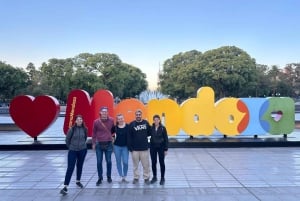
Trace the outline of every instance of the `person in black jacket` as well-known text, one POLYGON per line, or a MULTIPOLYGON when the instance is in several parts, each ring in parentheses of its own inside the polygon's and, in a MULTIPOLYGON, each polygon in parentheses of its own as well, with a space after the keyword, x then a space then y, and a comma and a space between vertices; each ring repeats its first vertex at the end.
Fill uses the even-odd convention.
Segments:
POLYGON ((156 166, 157 162, 157 155, 158 155, 160 167, 161 176, 160 185, 164 185, 165 181, 165 156, 167 155, 168 147, 168 137, 166 128, 161 124, 160 116, 158 115, 154 115, 153 118, 154 123, 153 124, 151 128, 150 150, 150 151, 152 166, 153 177, 151 181, 151 185, 157 181, 157 170, 156 166))
POLYGON ((63 195, 65 195, 69 192, 67 188, 70 182, 70 181, 76 164, 76 185, 81 188, 83 188, 83 186, 81 182, 80 181, 82 173, 83 165, 87 152, 87 146, 86 142, 88 133, 88 131, 83 121, 83 119, 81 115, 77 115, 75 118, 75 124, 68 130, 65 141, 66 141, 66 145, 68 148, 68 164, 64 182, 64 186, 62 190, 59 192, 63 195))
POLYGON ((149 177, 150 179, 150 171, 149 152, 149 148, 148 137, 150 136, 151 128, 147 120, 142 119, 142 111, 138 109, 135 113, 136 119, 132 122, 130 123, 128 137, 128 146, 129 150, 132 154, 133 167, 133 171, 134 175, 133 184, 137 184, 139 180, 139 163, 141 162, 143 169, 143 173, 144 183, 148 185, 150 182, 149 177))

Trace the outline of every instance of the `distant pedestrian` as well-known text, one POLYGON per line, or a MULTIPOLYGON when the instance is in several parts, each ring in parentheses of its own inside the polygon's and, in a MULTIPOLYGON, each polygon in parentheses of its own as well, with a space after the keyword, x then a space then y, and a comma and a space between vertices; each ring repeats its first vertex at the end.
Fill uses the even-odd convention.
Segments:
POLYGON ((129 125, 125 123, 123 114, 118 114, 117 117, 117 121, 116 125, 113 130, 115 133, 114 151, 118 173, 120 177, 120 183, 129 183, 126 179, 127 174, 128 170, 128 163, 129 153, 127 145, 127 141, 129 128, 129 125))
POLYGON ((157 170, 156 166, 157 162, 157 154, 159 159, 161 177, 160 181, 160 185, 164 185, 165 181, 165 156, 167 155, 168 147, 168 137, 166 128, 161 124, 160 116, 158 115, 154 115, 153 118, 153 122, 154 122, 151 128, 150 148, 150 152, 152 165, 152 169, 153 177, 151 181, 152 184, 156 182, 157 180, 157 170))
POLYGON ((142 111, 138 109, 135 113, 136 119, 132 122, 130 124, 129 130, 128 145, 129 149, 132 154, 133 166, 134 175, 133 184, 134 184, 138 183, 139 179, 139 163, 141 162, 143 169, 143 176, 145 184, 150 184, 149 177, 150 179, 150 172, 149 151, 149 147, 148 138, 151 134, 151 127, 147 121, 143 119, 142 118, 142 111))
POLYGON ((63 195, 65 195, 69 192, 67 188, 70 182, 75 166, 76 164, 76 185, 81 188, 83 188, 83 186, 81 182, 80 181, 81 178, 84 161, 87 153, 87 147, 86 143, 88 132, 81 115, 77 115, 75 118, 75 123, 68 131, 66 137, 66 145, 68 148, 68 164, 64 182, 64 186, 62 190, 59 192, 63 195))
POLYGON ((98 186, 102 183, 103 179, 103 169, 102 165, 103 157, 103 153, 105 156, 107 173, 106 174, 107 178, 107 182, 110 183, 112 182, 111 174, 112 170, 112 164, 111 157, 113 150, 112 140, 113 141, 112 129, 114 125, 114 121, 113 118, 109 117, 108 114, 108 108, 106 107, 101 107, 99 113, 99 118, 95 120, 93 124, 92 139, 92 146, 93 150, 96 150, 97 163, 98 181, 96 182, 96 186, 98 186))

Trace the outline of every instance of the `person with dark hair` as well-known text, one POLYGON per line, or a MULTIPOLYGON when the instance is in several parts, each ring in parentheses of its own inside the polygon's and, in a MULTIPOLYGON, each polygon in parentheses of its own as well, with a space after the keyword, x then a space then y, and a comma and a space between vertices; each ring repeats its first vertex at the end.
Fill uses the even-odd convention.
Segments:
POLYGON ((112 143, 113 139, 113 134, 112 129, 114 125, 114 121, 113 118, 108 116, 108 107, 101 107, 99 113, 99 118, 96 119, 93 124, 92 139, 92 146, 93 150, 96 150, 97 165, 98 179, 96 183, 96 186, 98 186, 102 183, 103 179, 103 166, 102 168, 103 154, 104 154, 106 162, 106 168, 107 172, 106 174, 108 183, 112 183, 111 173, 112 171, 112 165, 111 156, 113 151, 113 147, 112 143))
POLYGON ((120 183, 129 183, 126 179, 127 174, 128 170, 128 163, 129 153, 127 145, 128 131, 129 125, 125 123, 123 114, 118 114, 116 118, 117 122, 113 129, 114 134, 115 132, 114 152, 116 160, 116 164, 119 176, 120 176, 120 183))
POLYGON ((164 185, 165 181, 165 156, 167 155, 168 147, 168 137, 166 128, 161 123, 160 116, 158 115, 154 115, 153 118, 153 122, 154 122, 151 128, 150 149, 150 153, 152 165, 152 169, 153 177, 151 181, 151 185, 157 181, 157 170, 156 166, 157 162, 157 154, 159 159, 161 177, 160 181, 160 185, 164 185))
POLYGON ((63 195, 65 195, 69 192, 67 188, 70 182, 75 166, 76 164, 76 185, 81 188, 83 188, 83 186, 81 182, 80 181, 81 178, 84 161, 87 153, 87 145, 86 143, 88 132, 87 128, 84 123, 83 119, 81 115, 77 115, 75 118, 75 124, 68 130, 65 141, 66 141, 66 145, 68 148, 68 164, 64 182, 64 186, 62 190, 59 192, 63 195))
POLYGON ((133 171, 134 175, 133 184, 137 184, 139 180, 139 163, 141 162, 143 169, 143 173, 144 183, 148 185, 150 182, 149 177, 150 179, 150 171, 149 152, 149 148, 148 137, 150 136, 151 128, 147 120, 142 119, 142 111, 138 109, 135 113, 136 119, 132 122, 131 122, 129 127, 128 142, 128 146, 129 150, 132 154, 133 167, 133 171))

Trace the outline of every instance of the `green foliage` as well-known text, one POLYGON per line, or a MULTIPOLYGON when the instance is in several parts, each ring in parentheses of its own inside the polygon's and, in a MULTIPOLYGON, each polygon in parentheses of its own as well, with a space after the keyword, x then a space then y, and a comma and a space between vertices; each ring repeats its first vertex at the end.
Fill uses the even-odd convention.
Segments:
POLYGON ((10 65, 0 61, 0 73, 1 77, 0 82, 0 100, 4 101, 12 99, 15 96, 23 93, 24 92, 29 83, 29 77, 23 69, 19 68, 14 68, 14 67, 10 65))
POLYGON ((172 96, 180 99, 182 98, 186 98, 190 96, 194 96, 197 90, 193 90, 198 86, 198 72, 194 70, 200 68, 198 63, 201 59, 203 53, 193 50, 188 52, 176 54, 172 58, 165 61, 163 67, 163 71, 160 75, 160 79, 159 86, 160 84, 160 89, 164 94, 168 94, 172 96))
POLYGON ((113 54, 103 53, 98 53, 93 55, 88 53, 83 53, 74 58, 76 67, 77 65, 77 69, 81 69, 87 72, 93 73, 97 75, 99 82, 92 88, 96 90, 101 88, 108 89, 117 97, 121 98, 133 97, 137 94, 146 89, 148 85, 147 86, 146 76, 140 69, 130 65, 122 62, 117 55, 113 54))
POLYGON ((40 71, 36 70, 36 69, 33 63, 29 63, 26 68, 27 73, 29 77, 29 84, 26 90, 25 90, 27 94, 29 94, 33 96, 37 96, 42 95, 43 92, 40 85, 42 81, 42 76, 40 71))
MULTIPOLYGON (((192 50, 187 52, 177 54, 164 62, 162 71, 159 75, 159 86, 158 90, 171 97, 176 98, 179 102, 190 97, 195 97, 198 89, 203 86, 209 86, 213 88, 217 99, 230 96, 237 97, 250 97, 282 96, 297 97, 300 95, 300 63, 294 63, 288 64, 282 69, 277 66, 269 66, 258 64, 243 50, 233 46, 225 46, 202 53, 196 50, 192 50)), ((0 101, 7 100, 19 95, 27 94, 35 96, 47 94, 55 97, 63 103, 66 99, 69 92, 74 89, 82 89, 87 91, 91 96, 99 89, 108 89, 117 97, 121 99, 131 97, 137 97, 141 92, 146 90, 148 86, 145 75, 139 68, 122 62, 120 58, 115 54, 103 53, 89 54, 91 53, 82 53, 72 58, 60 59, 53 58, 44 63, 38 69, 31 63, 27 64, 26 71, 20 68, 17 68, 0 61, 0 101)))
POLYGON ((191 96, 195 96, 198 89, 203 86, 210 86, 215 90, 216 96, 220 98, 226 96, 233 96, 237 97, 255 95, 255 90, 257 81, 256 78, 257 73, 255 61, 245 52, 239 48, 226 46, 213 50, 208 51, 204 53, 198 52, 195 50, 173 56, 172 59, 168 59, 164 64, 163 72, 160 77, 160 84, 162 92, 181 99, 187 98, 191 96))
POLYGON ((56 97, 59 101, 64 102, 65 102, 67 96, 71 88, 70 82, 73 75, 73 63, 72 59, 68 58, 69 59, 57 59, 53 58, 48 61, 48 63, 43 63, 41 67, 41 73, 42 77, 41 84, 43 91, 47 91, 49 95, 56 97))
POLYGON ((217 49, 208 51, 203 54, 203 65, 204 65, 213 72, 213 75, 208 78, 212 78, 205 83, 213 87, 216 91, 216 95, 220 98, 225 96, 242 97, 255 96, 256 76, 257 78, 256 69, 256 65, 255 60, 250 57, 246 52, 236 47, 229 46, 225 46, 217 49))

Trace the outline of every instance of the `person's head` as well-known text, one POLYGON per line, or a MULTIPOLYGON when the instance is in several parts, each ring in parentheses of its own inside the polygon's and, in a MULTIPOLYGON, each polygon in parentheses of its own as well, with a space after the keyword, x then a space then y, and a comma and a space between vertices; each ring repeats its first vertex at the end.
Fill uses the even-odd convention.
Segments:
POLYGON ((137 123, 138 122, 142 121, 142 112, 139 108, 137 111, 136 109, 135 115, 137 123))
POLYGON ((117 125, 124 125, 124 123, 125 123, 123 114, 118 114, 116 118, 117 122, 117 125))
POLYGON ((82 115, 76 115, 75 118, 75 125, 78 126, 84 126, 83 118, 82 115))
POLYGON ((100 108, 99 113, 101 119, 107 119, 108 117, 108 107, 104 106, 100 108))
POLYGON ((157 126, 160 125, 161 122, 160 117, 160 116, 156 114, 156 115, 153 116, 153 124, 157 126))

